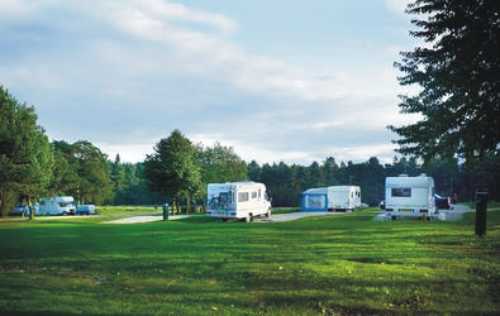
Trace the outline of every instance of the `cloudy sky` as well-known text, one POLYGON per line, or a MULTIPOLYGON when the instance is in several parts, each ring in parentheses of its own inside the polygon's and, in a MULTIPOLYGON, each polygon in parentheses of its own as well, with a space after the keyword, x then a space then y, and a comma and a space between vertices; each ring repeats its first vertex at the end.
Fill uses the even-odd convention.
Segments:
POLYGON ((196 142, 211 144, 215 141, 232 146, 244 159, 264 162, 281 161, 307 163, 333 155, 339 160, 361 161, 375 155, 387 161, 394 155, 391 139, 395 137, 385 127, 390 124, 405 124, 415 119, 398 113, 398 94, 405 92, 397 84, 397 72, 392 66, 400 51, 412 48, 416 44, 408 35, 410 18, 403 13, 407 0, 257 0, 245 1, 223 0, 131 0, 100 1, 41 0, 0 0, 0 83, 19 99, 35 106, 42 124, 52 139, 90 140, 112 157, 119 152, 123 160, 139 161, 152 151, 153 144, 177 127, 196 142))

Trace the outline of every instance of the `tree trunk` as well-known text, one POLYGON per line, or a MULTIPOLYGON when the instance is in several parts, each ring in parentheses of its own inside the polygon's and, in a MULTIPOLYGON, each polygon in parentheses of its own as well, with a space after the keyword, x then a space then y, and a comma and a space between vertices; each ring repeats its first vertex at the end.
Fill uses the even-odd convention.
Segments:
POLYGON ((0 192, 0 217, 6 217, 8 216, 10 211, 15 207, 16 203, 17 196, 15 193, 7 191, 2 191, 4 192, 0 192))
POLYGON ((172 215, 175 215, 178 209, 177 200, 175 197, 172 201, 172 215))
POLYGON ((191 211, 191 194, 189 191, 187 194, 187 205, 186 214, 189 214, 191 211))
POLYGON ((4 209, 3 211, 4 199, 4 195, 2 191, 0 191, 0 217, 1 217, 5 216, 3 214, 4 209))
POLYGON ((29 196, 27 197, 28 207, 30 211, 29 216, 30 221, 31 220, 34 220, 35 216, 35 211, 33 207, 32 208, 31 197, 29 196))

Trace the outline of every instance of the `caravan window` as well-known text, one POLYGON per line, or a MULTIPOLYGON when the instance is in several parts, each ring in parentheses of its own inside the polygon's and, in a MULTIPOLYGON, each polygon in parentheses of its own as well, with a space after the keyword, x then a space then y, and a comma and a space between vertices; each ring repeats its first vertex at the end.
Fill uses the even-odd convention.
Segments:
POLYGON ((392 197, 411 197, 411 188, 392 188, 392 197))
POLYGON ((249 201, 249 193, 247 192, 239 192, 238 195, 238 202, 245 202, 249 201))
POLYGON ((257 192, 252 192, 251 195, 252 199, 257 199, 257 192))

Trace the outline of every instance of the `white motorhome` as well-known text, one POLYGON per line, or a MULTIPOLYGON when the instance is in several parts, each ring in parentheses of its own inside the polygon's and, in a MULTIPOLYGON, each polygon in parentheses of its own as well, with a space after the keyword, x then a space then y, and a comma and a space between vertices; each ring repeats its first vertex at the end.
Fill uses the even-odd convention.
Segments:
POLYGON ((301 209, 304 211, 325 211, 348 210, 352 210, 361 207, 361 190, 359 186, 329 186, 331 187, 314 188, 306 190, 302 195, 301 209))
POLYGON ((425 215, 429 216, 435 213, 437 209, 436 210, 434 199, 434 181, 432 177, 428 177, 424 174, 416 177, 410 177, 404 174, 398 177, 387 177, 385 184, 385 210, 396 215, 403 211, 409 211, 414 215, 425 215))
POLYGON ((262 216, 271 217, 271 204, 267 197, 265 184, 253 182, 234 182, 232 183, 224 183, 208 184, 207 208, 207 212, 209 216, 225 219, 243 219, 248 223, 255 217, 262 216))
POLYGON ((60 197, 45 198, 40 200, 38 209, 36 211, 37 215, 66 215, 75 214, 76 206, 75 208, 74 198, 70 196, 58 196, 60 197))

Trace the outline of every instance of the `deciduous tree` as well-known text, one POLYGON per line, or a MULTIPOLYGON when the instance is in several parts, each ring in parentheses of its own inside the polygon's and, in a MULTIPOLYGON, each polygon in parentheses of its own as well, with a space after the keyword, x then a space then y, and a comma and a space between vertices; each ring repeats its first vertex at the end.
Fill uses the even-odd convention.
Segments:
POLYGON ((46 192, 52 176, 53 156, 51 147, 43 129, 37 125, 37 117, 33 108, 19 102, 0 85, 0 212, 3 217, 11 210, 19 196, 27 197, 28 202, 46 192))
POLYGON ((174 130, 168 138, 160 140, 155 146, 153 154, 147 156, 144 167, 145 175, 151 190, 160 194, 170 199, 173 203, 176 208, 180 199, 184 196, 187 202, 189 211, 193 195, 200 190, 201 182, 200 168, 196 158, 196 149, 188 138, 187 138, 178 130, 174 130))

